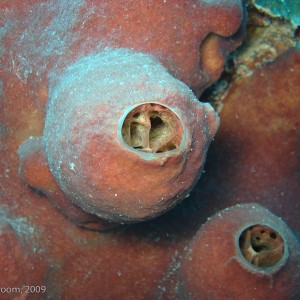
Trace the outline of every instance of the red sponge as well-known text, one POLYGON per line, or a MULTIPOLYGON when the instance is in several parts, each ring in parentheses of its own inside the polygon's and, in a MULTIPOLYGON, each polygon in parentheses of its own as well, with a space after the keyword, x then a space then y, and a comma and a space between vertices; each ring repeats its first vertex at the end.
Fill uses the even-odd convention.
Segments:
POLYGON ((300 291, 300 248, 296 237, 281 218, 276 216, 266 209, 257 204, 244 204, 225 209, 216 214, 202 226, 191 243, 182 261, 179 277, 179 292, 181 299, 221 300, 225 299, 238 300, 261 300, 270 299, 283 300, 294 299, 300 291))

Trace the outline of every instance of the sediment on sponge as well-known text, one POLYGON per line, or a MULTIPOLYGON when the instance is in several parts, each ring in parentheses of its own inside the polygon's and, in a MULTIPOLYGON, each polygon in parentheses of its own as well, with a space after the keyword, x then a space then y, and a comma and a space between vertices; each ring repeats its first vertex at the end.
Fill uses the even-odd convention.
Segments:
MULTIPOLYGON (((186 197, 199 178, 206 158, 206 153, 219 125, 218 116, 210 105, 199 101, 188 86, 171 75, 153 56, 126 49, 107 49, 103 51, 80 59, 66 68, 63 73, 50 73, 49 101, 42 140, 44 151, 52 176, 67 199, 85 212, 112 222, 134 222, 143 221, 157 216, 165 212, 186 197)), ((63 209, 67 215, 69 210, 63 209)))
POLYGON ((254 298, 257 300, 274 299, 278 300, 291 299, 300 293, 300 246, 297 238, 282 219, 273 214, 268 210, 257 204, 243 204, 224 209, 213 216, 201 227, 190 244, 186 254, 182 260, 178 278, 179 290, 179 296, 185 299, 211 299, 220 300, 224 299, 241 300, 250 300, 254 298))

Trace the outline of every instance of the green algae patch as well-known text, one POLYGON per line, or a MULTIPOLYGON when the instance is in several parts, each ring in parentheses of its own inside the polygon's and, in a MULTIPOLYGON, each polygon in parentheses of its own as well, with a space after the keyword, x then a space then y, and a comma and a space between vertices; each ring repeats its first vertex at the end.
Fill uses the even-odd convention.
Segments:
POLYGON ((300 9, 299 0, 280 0, 282 1, 274 0, 253 0, 252 2, 257 9, 273 17, 279 17, 287 20, 291 22, 291 23, 295 28, 299 26, 300 24, 300 9))

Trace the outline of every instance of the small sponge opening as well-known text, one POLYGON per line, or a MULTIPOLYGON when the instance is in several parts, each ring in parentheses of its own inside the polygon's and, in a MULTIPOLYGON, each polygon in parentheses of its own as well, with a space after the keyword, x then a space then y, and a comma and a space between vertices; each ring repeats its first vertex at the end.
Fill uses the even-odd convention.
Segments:
POLYGON ((273 229, 269 227, 264 225, 256 224, 245 229, 242 233, 239 238, 239 246, 242 253, 245 258, 252 264, 258 267, 271 267, 276 265, 282 257, 284 253, 284 242, 281 236, 273 229))
POLYGON ((130 111, 123 122, 122 129, 122 136, 124 141, 133 148, 141 151, 155 153, 159 153, 174 150, 180 146, 183 136, 183 127, 178 117, 168 108, 162 105, 154 103, 147 103, 139 106, 130 111))

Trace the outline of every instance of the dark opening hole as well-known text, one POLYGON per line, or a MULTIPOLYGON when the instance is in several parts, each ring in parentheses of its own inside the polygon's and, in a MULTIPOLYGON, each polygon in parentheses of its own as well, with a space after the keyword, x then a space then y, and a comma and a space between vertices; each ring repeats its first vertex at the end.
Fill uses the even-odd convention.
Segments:
POLYGON ((276 265, 283 255, 284 251, 284 242, 281 236, 271 228, 267 226, 258 224, 256 225, 250 226, 243 231, 239 238, 239 246, 242 253, 246 260, 250 263, 256 266, 261 267, 270 267, 276 265))
POLYGON ((122 136, 124 141, 130 146, 135 149, 146 152, 159 153, 174 150, 180 146, 183 136, 183 129, 182 124, 177 116, 168 108, 156 103, 146 103, 134 108, 133 110, 129 112, 124 121, 122 127, 122 136))
POLYGON ((262 245, 263 246, 253 246, 253 250, 257 252, 260 252, 267 249, 267 247, 266 247, 262 245))
POLYGON ((164 123, 161 118, 157 116, 152 116, 154 117, 150 117, 151 127, 152 130, 156 129, 159 126, 163 124, 164 124, 164 123))
POLYGON ((138 112, 134 114, 133 113, 133 118, 138 118, 140 115, 140 113, 138 112))

